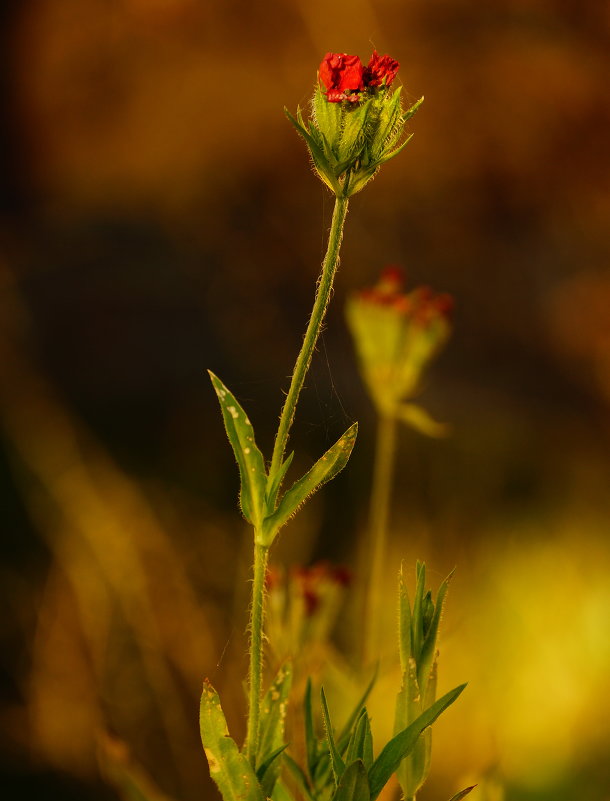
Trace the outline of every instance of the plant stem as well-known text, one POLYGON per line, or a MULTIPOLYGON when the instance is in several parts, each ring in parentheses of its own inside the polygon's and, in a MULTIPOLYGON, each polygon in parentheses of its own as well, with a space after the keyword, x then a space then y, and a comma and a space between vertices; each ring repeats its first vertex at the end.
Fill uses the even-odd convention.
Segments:
POLYGON ((318 284, 313 308, 300 352, 296 361, 289 390, 282 410, 274 447, 269 476, 274 476, 282 463, 298 400, 320 331, 329 300, 334 277, 339 261, 339 253, 348 205, 348 198, 336 196, 326 255, 323 262, 321 275, 318 284))
POLYGON ((370 532, 370 552, 371 566, 366 606, 364 612, 366 631, 364 660, 366 664, 378 658, 380 645, 380 622, 382 618, 383 570, 386 554, 389 514, 396 446, 396 418, 390 414, 380 414, 378 419, 370 510, 369 528, 370 532))
POLYGON ((262 691, 263 646, 264 604, 265 600, 265 582, 268 554, 268 547, 255 543, 254 550, 254 571, 249 625, 250 637, 249 654, 250 658, 249 671, 249 688, 246 751, 247 756, 254 769, 258 749, 260 710, 262 691))
MULTIPOLYGON (((293 421, 297 403, 321 328, 332 288, 333 280, 339 261, 339 253, 348 203, 346 197, 336 197, 327 250, 323 263, 312 312, 306 331, 301 349, 295 364, 290 386, 282 411, 275 441, 269 476, 273 477, 282 464, 290 429, 293 421)), ((246 743, 246 754, 251 764, 255 767, 258 746, 262 689, 263 655, 263 635, 265 590, 264 586, 268 554, 268 547, 258 544, 255 535, 254 560, 254 573, 250 619, 249 704, 246 743)))

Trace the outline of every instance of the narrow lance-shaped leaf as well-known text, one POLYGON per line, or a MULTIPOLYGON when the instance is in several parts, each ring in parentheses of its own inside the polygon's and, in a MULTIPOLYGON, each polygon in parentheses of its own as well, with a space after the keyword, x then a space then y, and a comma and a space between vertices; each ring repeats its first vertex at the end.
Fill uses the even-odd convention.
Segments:
POLYGON ((401 670, 403 677, 408 669, 409 660, 412 656, 411 613, 410 603, 404 577, 404 565, 401 564, 399 579, 399 650, 401 670))
POLYGON ((420 656, 424 636, 423 625, 423 603, 425 591, 425 564, 418 561, 416 564, 416 586, 413 604, 412 619, 412 644, 413 656, 417 662, 420 656))
POLYGON ((366 768, 361 760, 357 760, 348 766, 344 772, 337 788, 332 797, 332 801, 370 801, 371 796, 370 791, 366 768))
POLYGON ((269 754, 283 744, 284 725, 286 714, 286 705, 292 682, 292 667, 290 662, 285 662, 280 668, 274 680, 267 691, 262 702, 259 732, 259 740, 257 758, 257 768, 269 754))
POLYGON ((321 688, 321 694, 322 710, 329 748, 330 757, 333 774, 335 781, 337 785, 345 769, 345 765, 337 749, 334 737, 331 719, 330 718, 326 697, 323 688, 321 688))
POLYGON ((403 758, 412 751, 422 731, 433 723, 446 708, 456 700, 466 685, 464 684, 447 693, 419 716, 414 722, 388 742, 373 764, 369 773, 370 788, 373 801, 379 794, 391 776, 395 772, 403 758))
POLYGON ((422 691, 426 691, 425 681, 430 671, 435 656, 438 631, 449 583, 453 575, 453 570, 447 578, 443 581, 438 590, 433 617, 422 646, 419 661, 418 677, 422 691))
POLYGON ((225 801, 264 801, 262 792, 256 776, 246 756, 242 754, 234 741, 229 735, 225 718, 221 708, 218 695, 206 679, 203 689, 200 706, 200 729, 202 742, 209 766, 210 775, 217 785, 225 801))
POLYGON ((272 752, 256 770, 256 776, 260 783, 262 793, 264 798, 268 798, 272 796, 275 785, 279 775, 280 764, 279 757, 289 745, 285 743, 272 752))
POLYGON ((460 801, 473 790, 475 789, 476 785, 473 785, 459 792, 452 797, 449 801, 460 801))
POLYGON ((236 399, 217 376, 208 371, 221 407, 226 431, 237 461, 241 478, 240 501, 243 513, 247 521, 255 525, 260 524, 264 510, 266 475, 263 457, 255 442, 252 425, 244 411, 236 399))
MULTIPOLYGON (((417 669, 415 660, 410 658, 407 670, 403 673, 401 690, 397 697, 395 724, 395 733, 397 734, 405 729, 418 718, 423 709, 422 698, 417 678, 417 669)), ((426 777, 425 773, 426 751, 430 737, 431 729, 427 728, 418 738, 411 752, 401 762, 396 771, 401 788, 406 799, 414 796, 426 777)))
POLYGON ((358 721, 350 738, 345 755, 345 763, 350 764, 358 759, 364 761, 364 754, 366 730, 366 724, 368 717, 365 707, 361 712, 358 721))
POLYGON ((348 460, 354 445, 357 433, 357 423, 354 423, 348 430, 314 465, 311 469, 288 490, 282 498, 276 511, 265 519, 263 529, 267 540, 271 541, 277 532, 296 511, 301 504, 324 484, 330 480, 342 470, 348 460))
POLYGON ((373 742, 372 734, 369 717, 366 714, 365 721, 365 729, 363 753, 363 761, 368 773, 374 761, 373 742))
POLYGON ((307 764, 309 775, 313 777, 317 758, 317 739, 315 735, 313 719, 312 685, 310 676, 308 677, 304 697, 304 716, 306 744, 307 764))
POLYGON ((268 512, 274 511, 277 497, 282 483, 294 457, 294 450, 289 455, 283 462, 275 474, 269 474, 267 481, 266 499, 268 512))

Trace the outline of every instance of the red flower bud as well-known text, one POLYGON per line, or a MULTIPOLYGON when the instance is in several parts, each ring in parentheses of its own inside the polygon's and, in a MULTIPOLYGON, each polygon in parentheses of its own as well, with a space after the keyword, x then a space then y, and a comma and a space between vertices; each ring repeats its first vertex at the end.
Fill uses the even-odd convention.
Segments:
POLYGON ((399 62, 393 59, 387 54, 380 57, 376 51, 374 51, 368 65, 364 71, 364 81, 367 87, 378 87, 385 83, 388 88, 395 78, 399 68, 399 62))
POLYGON ((364 68, 358 56, 345 54, 327 53, 321 63, 319 69, 319 79, 326 89, 326 94, 328 102, 340 102, 345 99, 356 103, 359 99, 359 92, 365 88, 363 79, 364 68))

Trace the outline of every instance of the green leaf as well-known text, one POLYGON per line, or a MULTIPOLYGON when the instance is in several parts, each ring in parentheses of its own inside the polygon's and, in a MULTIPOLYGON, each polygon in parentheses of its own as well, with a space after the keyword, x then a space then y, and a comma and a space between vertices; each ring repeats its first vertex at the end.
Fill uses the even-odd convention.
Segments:
POLYGON ((438 631, 449 583, 453 574, 453 570, 439 587, 433 617, 421 649, 418 667, 418 678, 422 692, 426 692, 426 687, 427 681, 435 656, 438 631))
POLYGON ((272 794, 279 775, 280 765, 278 758, 285 750, 289 745, 285 743, 270 754, 262 764, 257 768, 256 773, 257 779, 259 780, 264 798, 269 798, 272 794))
POLYGON ((363 762, 368 772, 373 765, 374 759, 373 744, 372 733, 368 714, 365 719, 365 731, 363 753, 363 762))
POLYGON ((276 677, 264 697, 261 708, 258 750, 256 758, 257 775, 261 781, 264 797, 270 796, 280 771, 281 761, 275 759, 285 749, 284 738, 284 728, 287 702, 292 682, 292 667, 288 661, 280 668, 276 677), (262 774, 263 766, 266 766, 262 774))
POLYGON ((267 480, 263 457, 255 442, 253 428, 246 414, 233 395, 213 372, 208 371, 221 407, 226 431, 237 461, 241 478, 240 501, 244 516, 249 522, 257 527, 262 521, 265 510, 265 492, 267 480))
MULTIPOLYGON (((429 771, 429 763, 428 756, 431 751, 431 729, 429 728, 421 733, 411 752, 401 762, 396 771, 399 782, 405 798, 410 798, 414 797, 426 778, 429 771)), ((408 669, 403 676, 401 690, 397 698, 395 725, 395 732, 398 733, 406 728, 419 717, 424 707, 417 678, 417 670, 414 658, 409 660, 408 669)))
POLYGON ((350 764, 359 758, 368 769, 372 764, 372 738, 369 718, 366 708, 363 708, 348 744, 344 760, 346 764, 350 764))
POLYGON ((357 433, 357 423, 354 423, 348 430, 314 465, 311 469, 288 490, 282 498, 275 512, 264 520, 264 526, 265 538, 272 540, 276 533, 292 516, 303 502, 323 485, 339 473, 343 468, 348 460, 354 445, 357 433))
POLYGON ((413 656, 417 663, 420 658, 421 649, 423 645, 424 636, 423 625, 423 605, 425 590, 425 576, 426 578, 425 564, 417 561, 416 566, 416 586, 413 605, 412 620, 412 640, 413 656))
POLYGON ((206 679, 203 689, 200 706, 200 729, 202 742, 209 766, 210 774, 217 785, 225 801, 265 801, 256 776, 247 758, 240 751, 228 732, 225 718, 221 708, 218 695, 206 679))
POLYGON ((361 760, 357 760, 348 766, 344 772, 337 788, 332 797, 332 801, 370 801, 371 796, 366 768, 361 760))
POLYGON ((410 603, 404 575, 404 564, 401 564, 399 576, 399 649, 401 669, 403 676, 408 669, 409 660, 413 655, 411 630, 412 624, 410 603))
POLYGON ((258 750, 257 755, 257 768, 268 755, 277 749, 283 742, 284 726, 286 714, 286 705, 292 682, 292 667, 290 662, 286 662, 280 668, 274 680, 265 694, 261 707, 258 750))
POLYGON ((292 461, 294 456, 294 451, 292 451, 282 464, 275 474, 269 474, 267 482, 267 486, 266 499, 268 510, 272 511, 274 510, 277 497, 279 490, 292 461))
POLYGON ((453 796, 449 801, 460 801, 474 789, 478 785, 474 785, 464 789, 453 796))
POLYGON ((345 765, 337 749, 334 737, 333 730, 328 708, 326 697, 323 688, 321 688, 321 695, 322 709, 328 744, 332 770, 336 786, 338 784, 345 769, 345 765))
POLYGON ((420 433, 433 438, 441 438, 445 436, 449 433, 449 427, 445 424, 437 422, 431 417, 427 411, 418 405, 411 403, 405 403, 397 407, 396 412, 396 417, 420 433))
POLYGON ((313 718, 312 685, 310 676, 308 677, 304 697, 304 718, 306 745, 307 765, 310 777, 313 777, 317 759, 317 740, 314 729, 313 718))
POLYGON ((388 742, 373 764, 369 772, 369 777, 371 793, 371 799, 375 800, 391 776, 395 772, 403 758, 413 750, 421 732, 433 723, 448 706, 453 703, 467 685, 464 684, 447 693, 419 716, 414 722, 388 742))

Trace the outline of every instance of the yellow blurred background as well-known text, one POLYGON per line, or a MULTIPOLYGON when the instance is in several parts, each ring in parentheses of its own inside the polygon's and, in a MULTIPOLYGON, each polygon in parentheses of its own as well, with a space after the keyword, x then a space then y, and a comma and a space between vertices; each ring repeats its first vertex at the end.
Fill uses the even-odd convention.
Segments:
MULTIPOLYGON (((267 452, 309 310, 332 207, 282 109, 307 106, 318 64, 328 49, 368 57, 373 47, 398 59, 406 97, 427 97, 411 126, 416 138, 351 205, 333 304, 294 429, 295 475, 324 451, 355 418, 361 422, 359 440, 348 469, 323 491, 282 534, 274 559, 287 567, 326 558, 356 570, 366 524, 375 420, 359 378, 341 312, 348 292, 374 282, 385 263, 402 263, 412 285, 425 283, 456 296, 455 335, 432 372, 421 400, 437 418, 451 422, 452 436, 436 443, 402 431, 387 572, 387 632, 394 638, 396 577, 401 559, 425 558, 434 584, 457 564, 442 632, 441 689, 469 680, 465 696, 437 724, 432 775, 420 801, 444 800, 466 783, 480 782, 478 801, 601 801, 610 800, 610 491, 610 103, 610 9, 595 0, 397 0, 222 2, 207 0, 20 0, 2 11, 2 89, 0 265, 0 394, 3 562, 1 569, 2 783, 7 798, 116 799, 106 775, 131 763, 167 796, 184 801, 216 797, 198 741, 197 706, 203 676, 218 686, 232 731, 243 734, 249 535, 236 510, 237 474, 204 368, 213 368, 244 403, 267 452)), ((390 727, 393 710, 381 702, 398 680, 390 673, 380 681, 373 721, 380 735, 390 727)), ((349 593, 336 641, 348 649, 359 633, 349 593)))

